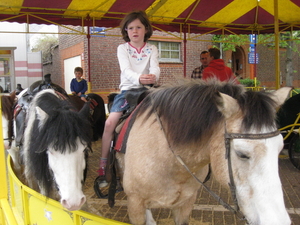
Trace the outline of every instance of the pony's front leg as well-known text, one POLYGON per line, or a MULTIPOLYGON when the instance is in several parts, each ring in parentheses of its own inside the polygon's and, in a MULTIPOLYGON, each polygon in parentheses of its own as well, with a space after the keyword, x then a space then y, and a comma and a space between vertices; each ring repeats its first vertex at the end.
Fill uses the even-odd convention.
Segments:
POLYGON ((189 223, 189 216, 191 212, 193 204, 191 206, 185 207, 181 207, 172 209, 172 213, 174 221, 176 225, 188 225, 189 223))
POLYGON ((176 225, 188 225, 189 223, 189 217, 193 208, 193 203, 195 202, 197 194, 197 191, 195 191, 195 194, 184 202, 184 203, 177 207, 172 209, 172 213, 174 221, 176 225))
MULTIPOLYGON (((135 225, 142 225, 146 224, 147 220, 146 222, 146 217, 150 219, 149 220, 153 222, 154 220, 153 218, 150 210, 146 210, 145 204, 144 200, 139 197, 135 195, 129 195, 127 196, 128 206, 128 213, 131 223, 135 225)), ((148 225, 154 224, 152 223, 147 224, 148 225)))
POLYGON ((146 209, 146 225, 156 225, 156 221, 154 219, 152 215, 152 213, 150 209, 146 209))

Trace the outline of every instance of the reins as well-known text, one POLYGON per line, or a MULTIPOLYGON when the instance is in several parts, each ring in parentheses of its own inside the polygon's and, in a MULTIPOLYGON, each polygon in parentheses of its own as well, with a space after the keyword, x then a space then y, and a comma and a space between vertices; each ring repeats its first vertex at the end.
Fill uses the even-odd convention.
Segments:
POLYGON ((236 189, 233 176, 231 159, 230 154, 230 140, 235 139, 264 139, 276 136, 280 134, 279 129, 273 132, 261 134, 250 134, 232 133, 228 133, 226 129, 226 123, 225 126, 225 132, 224 136, 225 140, 225 146, 226 150, 225 157, 228 161, 228 168, 230 181, 229 185, 233 201, 235 206, 233 207, 226 202, 219 196, 215 192, 211 191, 208 187, 193 174, 183 160, 180 155, 176 154, 173 149, 168 139, 160 118, 157 112, 154 108, 155 115, 160 127, 163 132, 169 148, 177 160, 187 171, 197 182, 201 184, 206 191, 219 203, 225 208, 234 213, 241 220, 247 220, 243 214, 239 209, 238 202, 236 196, 236 189))

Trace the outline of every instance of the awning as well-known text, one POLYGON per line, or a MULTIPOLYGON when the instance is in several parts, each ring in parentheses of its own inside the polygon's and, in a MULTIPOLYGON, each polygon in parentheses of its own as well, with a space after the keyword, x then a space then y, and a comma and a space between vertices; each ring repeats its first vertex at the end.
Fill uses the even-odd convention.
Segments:
POLYGON ((183 39, 186 40, 186 33, 207 34, 252 34, 275 33, 276 85, 279 89, 279 33, 285 31, 300 30, 300 0, 50 0, 0 0, 0 21, 26 23, 66 25, 94 26, 103 27, 117 27, 124 15, 133 10, 145 10, 149 17, 152 23, 154 28, 158 30, 183 33, 183 39))
POLYGON ((278 30, 292 30, 300 28, 300 0, 83 0, 0 0, 0 21, 43 24, 72 25, 87 25, 103 27, 117 27, 125 14, 135 9, 140 10, 145 10, 156 28, 168 31, 175 31, 180 32, 184 30, 190 33, 211 33, 228 34, 233 33, 237 34, 264 33, 273 33, 275 29, 274 11, 278 6, 278 30))

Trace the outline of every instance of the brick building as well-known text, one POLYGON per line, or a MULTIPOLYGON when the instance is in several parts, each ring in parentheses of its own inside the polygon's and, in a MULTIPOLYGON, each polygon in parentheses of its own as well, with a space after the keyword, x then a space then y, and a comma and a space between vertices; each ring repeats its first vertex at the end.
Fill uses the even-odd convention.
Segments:
POLYGON ((9 92, 14 91, 18 83, 25 88, 36 81, 42 79, 43 73, 42 57, 41 52, 30 52, 29 43, 30 35, 25 32, 28 27, 24 24, 1 22, 0 24, 2 33, 0 33, 0 85, 5 92, 9 92))
MULTIPOLYGON (((53 49, 53 55, 52 64, 44 65, 44 74, 51 73, 53 82, 58 84, 67 89, 69 85, 65 78, 67 71, 70 71, 72 77, 74 67, 68 68, 65 62, 73 57, 81 58, 76 65, 83 67, 85 76, 90 82, 90 91, 101 94, 105 101, 108 93, 118 91, 120 75, 119 67, 117 59, 117 46, 124 42, 120 34, 119 29, 111 29, 97 36, 91 36, 90 41, 90 79, 88 79, 88 38, 84 35, 77 35, 76 31, 80 30, 82 27, 74 27, 67 34, 59 34, 59 45, 53 49)), ((180 34, 174 33, 174 36, 168 33, 155 31, 150 41, 154 41, 163 52, 166 45, 172 47, 169 50, 176 54, 174 58, 160 60, 161 74, 159 84, 174 83, 179 79, 185 77, 189 78, 193 69, 199 65, 199 55, 201 51, 206 50, 212 46, 211 35, 204 35, 194 41, 188 40, 186 43, 186 76, 184 76, 184 43, 180 38, 173 37, 180 34)), ((275 88, 275 57, 274 50, 262 45, 257 45, 256 49, 259 56, 259 63, 254 66, 248 63, 248 53, 249 46, 246 45, 241 47, 236 47, 236 52, 228 51, 222 53, 222 56, 227 66, 231 67, 234 73, 240 77, 245 78, 250 78, 253 72, 259 81, 261 81, 261 86, 275 88)), ((280 55, 281 56, 280 65, 283 86, 284 85, 285 67, 285 51, 283 48, 280 55)), ((299 58, 298 54, 294 52, 294 58, 293 62, 295 71, 300 71, 299 58)), ((298 73, 294 74, 294 87, 300 86, 298 73)), ((59 33, 66 33, 65 28, 60 28, 59 33)))

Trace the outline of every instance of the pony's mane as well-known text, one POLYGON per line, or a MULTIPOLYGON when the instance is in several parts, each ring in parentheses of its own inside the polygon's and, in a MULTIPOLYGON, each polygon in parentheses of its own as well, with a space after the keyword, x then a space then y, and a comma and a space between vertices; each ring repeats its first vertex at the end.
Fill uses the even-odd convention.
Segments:
MULTIPOLYGON (((30 156, 30 170, 35 176, 41 185, 45 188, 46 196, 50 194, 53 184, 52 174, 48 167, 47 147, 51 146, 56 150, 66 154, 66 150, 75 151, 77 150, 77 146, 76 141, 78 137, 82 143, 86 143, 89 150, 91 147, 91 140, 92 134, 91 125, 88 120, 88 115, 84 117, 74 110, 67 99, 63 100, 59 99, 55 94, 48 91, 45 91, 44 93, 35 97, 32 102, 30 107, 39 107, 48 114, 48 118, 41 125, 36 117, 31 132, 29 145, 28 147, 30 156)), ((85 151, 86 156, 87 158, 87 151, 85 151)), ((29 116, 37 116, 34 114, 29 116)))
POLYGON ((161 119, 165 130, 167 130, 168 138, 171 144, 182 144, 190 142, 196 142, 210 138, 214 131, 225 119, 217 107, 221 100, 219 92, 226 94, 236 99, 241 108, 242 112, 244 116, 242 124, 242 131, 246 132, 253 128, 257 130, 260 130, 266 127, 274 126, 275 111, 274 102, 267 93, 260 92, 246 91, 244 86, 235 84, 232 82, 220 82, 215 80, 211 80, 207 82, 201 81, 192 81, 185 84, 160 88, 151 92, 144 100, 136 112, 135 117, 149 110, 147 117, 155 111, 161 119))
POLYGON ((259 92, 250 90, 244 93, 246 94, 240 96, 237 99, 243 113, 242 128, 243 132, 247 132, 253 129, 259 132, 266 128, 270 128, 275 130, 277 128, 275 118, 276 120, 276 105, 275 101, 271 97, 271 93, 267 92, 259 92))
POLYGON ((9 95, 2 95, 1 98, 1 102, 2 114, 7 121, 7 129, 8 127, 7 134, 7 138, 13 138, 13 107, 15 103, 15 100, 16 96, 15 92, 13 92, 9 95))
POLYGON ((91 125, 88 120, 88 116, 84 117, 79 114, 72 106, 67 99, 63 100, 59 99, 56 95, 46 92, 40 95, 33 99, 32 105, 40 107, 44 111, 48 114, 48 118, 43 122, 43 126, 39 126, 39 120, 35 120, 33 129, 35 133, 31 141, 31 147, 37 151, 42 151, 47 149, 50 144, 52 145, 55 150, 60 150, 62 154, 67 149, 72 151, 76 151, 76 138, 79 138, 82 142, 89 143, 91 142, 91 125))
POLYGON ((12 120, 13 114, 13 106, 15 101, 14 100, 16 96, 15 92, 14 92, 9 95, 2 95, 1 98, 1 103, 2 113, 4 117, 8 120, 12 120))

